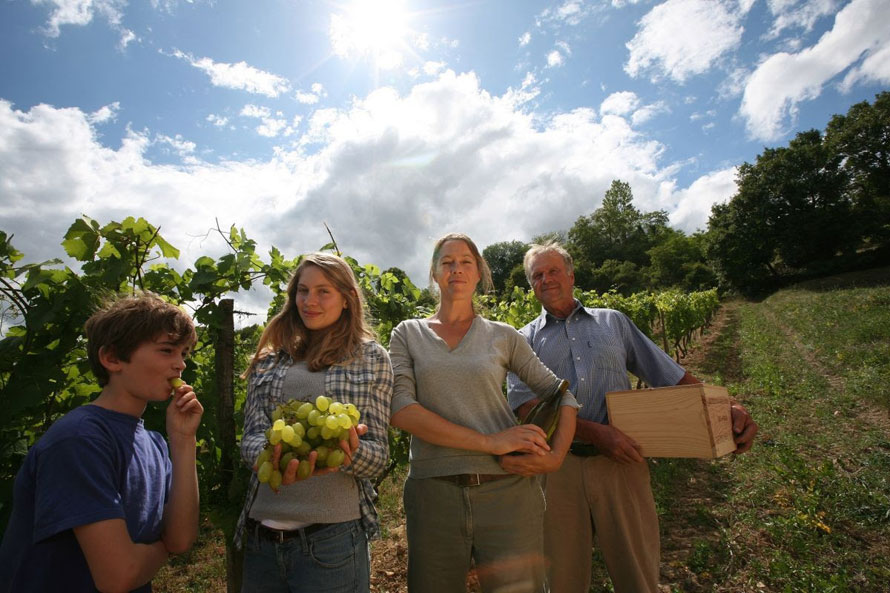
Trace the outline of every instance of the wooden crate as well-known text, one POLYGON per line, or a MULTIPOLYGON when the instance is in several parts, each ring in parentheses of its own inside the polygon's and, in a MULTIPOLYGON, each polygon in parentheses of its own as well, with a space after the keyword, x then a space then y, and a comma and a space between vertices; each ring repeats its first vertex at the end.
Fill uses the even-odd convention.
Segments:
POLYGON ((605 395, 610 424, 634 439, 642 447, 642 455, 646 457, 672 457, 713 458, 722 456, 736 450, 733 438, 729 395, 724 387, 701 384, 610 392, 605 395))

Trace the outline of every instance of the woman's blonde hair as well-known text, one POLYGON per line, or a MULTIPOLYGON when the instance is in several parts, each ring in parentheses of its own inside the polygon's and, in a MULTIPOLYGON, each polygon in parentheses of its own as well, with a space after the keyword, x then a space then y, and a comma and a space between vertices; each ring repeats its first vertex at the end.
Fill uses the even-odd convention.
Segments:
POLYGON ((260 338, 257 349, 245 374, 249 375, 257 362, 266 356, 283 350, 294 360, 305 360, 310 371, 318 371, 334 364, 346 362, 359 355, 359 350, 363 342, 375 338, 365 317, 365 309, 360 287, 349 264, 341 258, 331 254, 317 252, 304 255, 288 285, 286 302, 282 310, 269 321, 260 338), (346 300, 346 306, 337 321, 323 333, 311 334, 304 324, 299 314, 296 303, 297 290, 301 274, 309 266, 316 266, 346 300), (317 335, 321 339, 311 339, 317 335))
POLYGON ((441 249, 445 242, 455 240, 464 242, 468 247, 476 262, 478 271, 480 278, 480 292, 485 293, 490 292, 493 288, 493 282, 490 269, 486 261, 475 244, 470 237, 462 233, 449 233, 439 239, 435 244, 431 261, 429 273, 429 278, 432 286, 437 286, 436 279, 436 273, 437 265, 441 249))

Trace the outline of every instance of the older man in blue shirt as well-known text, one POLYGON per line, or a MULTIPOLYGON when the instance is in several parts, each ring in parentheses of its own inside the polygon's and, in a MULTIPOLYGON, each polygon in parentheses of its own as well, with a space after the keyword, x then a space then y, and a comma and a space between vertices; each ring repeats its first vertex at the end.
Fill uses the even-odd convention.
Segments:
MULTIPOLYGON (((608 423, 605 392, 630 389, 629 371, 653 387, 700 382, 641 332, 626 315, 615 310, 585 308, 573 297, 574 279, 572 258, 560 245, 533 245, 524 258, 525 273, 543 309, 540 316, 520 330, 540 358, 556 375, 570 380, 570 388, 582 406, 578 415, 574 443, 560 468, 546 476, 545 550, 550 564, 550 586, 553 593, 588 593, 591 579, 591 551, 595 534, 616 593, 656 593, 658 589, 660 552, 659 528, 648 468, 636 442, 608 423)), ((751 448, 757 427, 746 410, 735 401, 731 411, 738 454, 751 448)), ((511 407, 522 415, 536 402, 534 394, 514 375, 508 376, 508 396, 511 407)), ((552 471, 552 467, 537 467, 545 461, 526 455, 504 457, 501 462, 506 470, 524 475, 552 471)))

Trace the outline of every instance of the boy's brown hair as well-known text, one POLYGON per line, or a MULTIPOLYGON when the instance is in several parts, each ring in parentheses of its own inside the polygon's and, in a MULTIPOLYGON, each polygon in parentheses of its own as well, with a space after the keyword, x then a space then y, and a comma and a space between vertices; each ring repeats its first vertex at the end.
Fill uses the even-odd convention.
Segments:
POLYGON ((99 350, 104 347, 123 361, 128 361, 133 352, 144 343, 153 341, 163 334, 177 344, 195 345, 197 338, 195 328, 191 319, 181 308, 165 301, 155 294, 148 292, 144 292, 136 295, 113 299, 107 302, 85 322, 88 356, 92 370, 101 387, 109 382, 109 375, 99 358, 99 350))

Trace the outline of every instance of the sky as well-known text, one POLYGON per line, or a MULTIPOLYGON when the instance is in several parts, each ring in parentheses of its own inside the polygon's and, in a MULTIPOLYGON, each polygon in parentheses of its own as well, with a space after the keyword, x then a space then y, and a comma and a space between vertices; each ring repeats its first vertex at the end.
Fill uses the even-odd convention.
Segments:
POLYGON ((4 0, 0 5, 0 225, 29 262, 65 256, 60 244, 67 228, 83 214, 104 224, 130 216, 146 218, 182 253, 177 266, 188 267, 201 255, 220 256, 228 248, 214 229, 236 226, 257 242, 263 257, 275 245, 289 258, 323 247, 332 233, 341 250, 364 264, 400 268, 424 286, 433 242, 447 232, 465 232, 482 248, 499 241, 529 241, 539 234, 564 230, 599 206, 613 179, 629 182, 639 211, 665 210, 673 227, 688 233, 706 229, 711 207, 734 196, 736 168, 771 147, 785 146, 801 130, 824 129, 831 117, 890 88, 890 0, 570 0, 549 3, 520 0, 343 0, 4 0))

